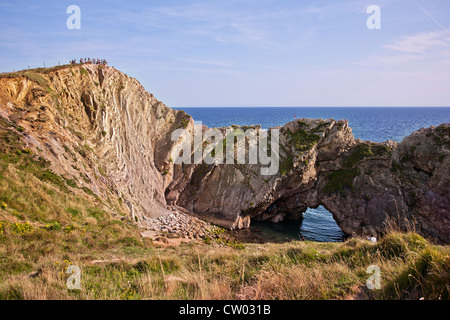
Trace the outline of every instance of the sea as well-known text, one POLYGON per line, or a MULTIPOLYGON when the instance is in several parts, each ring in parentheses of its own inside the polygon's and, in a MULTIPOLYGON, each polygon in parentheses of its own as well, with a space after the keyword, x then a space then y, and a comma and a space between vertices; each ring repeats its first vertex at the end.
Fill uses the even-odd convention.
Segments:
MULTIPOLYGON (((295 120, 304 118, 315 119, 333 119, 338 120, 347 119, 356 139, 369 140, 375 142, 383 142, 389 140, 400 142, 414 131, 426 127, 437 126, 443 123, 450 123, 450 107, 260 107, 239 107, 225 108, 174 108, 183 110, 192 116, 194 120, 210 127, 227 127, 233 125, 261 125, 263 129, 279 126, 295 120)), ((294 222, 288 221, 277 224, 270 223, 252 222, 249 230, 238 231, 238 236, 257 242, 268 241, 277 242, 302 239, 307 241, 326 242, 337 242, 344 241, 347 236, 338 226, 334 220, 331 213, 321 206, 315 209, 309 208, 303 215, 303 219, 294 222)))

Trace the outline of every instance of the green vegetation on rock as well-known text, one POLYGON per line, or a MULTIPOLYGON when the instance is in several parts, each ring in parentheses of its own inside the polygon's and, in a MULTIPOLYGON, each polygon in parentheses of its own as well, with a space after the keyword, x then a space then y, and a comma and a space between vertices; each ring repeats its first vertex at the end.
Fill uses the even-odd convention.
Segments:
POLYGON ((353 180, 360 174, 360 170, 357 168, 349 170, 341 170, 330 173, 327 177, 328 181, 323 190, 328 193, 332 193, 337 192, 342 194, 346 194, 346 188, 351 189, 349 190, 354 191, 353 180))
POLYGON ((320 140, 320 136, 315 133, 320 131, 313 130, 310 132, 302 128, 304 125, 301 121, 301 127, 297 129, 294 133, 289 129, 286 130, 288 137, 290 143, 294 146, 296 151, 301 152, 309 150, 316 145, 319 140, 320 140))
POLYGON ((343 163, 344 168, 352 168, 360 161, 368 157, 381 156, 390 155, 391 149, 384 145, 379 145, 372 143, 362 143, 357 145, 343 163))
POLYGON ((280 163, 280 172, 283 176, 284 175, 288 173, 293 169, 293 159, 290 157, 283 159, 280 163))

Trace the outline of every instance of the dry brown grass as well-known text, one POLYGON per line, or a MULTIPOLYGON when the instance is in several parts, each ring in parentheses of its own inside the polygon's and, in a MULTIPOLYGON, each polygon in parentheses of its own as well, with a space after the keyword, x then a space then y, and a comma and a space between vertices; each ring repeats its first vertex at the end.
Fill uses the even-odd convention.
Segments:
POLYGON ((271 244, 266 248, 260 245, 248 244, 245 250, 235 250, 226 248, 210 250, 210 246, 204 244, 184 245, 174 248, 136 248, 133 254, 128 253, 126 248, 119 250, 111 248, 106 251, 65 254, 61 252, 54 252, 35 260, 31 267, 20 271, 30 261, 18 244, 8 246, 15 258, 10 266, 17 271, 2 277, 0 284, 0 298, 5 299, 177 299, 210 300, 243 299, 248 300, 271 299, 291 300, 304 299, 390 299, 417 298, 447 299, 449 279, 448 253, 425 242, 425 247, 413 247, 414 239, 424 241, 417 236, 395 234, 384 243, 371 244, 361 239, 353 239, 356 245, 303 243, 271 244), (67 257, 82 268, 82 290, 76 291, 68 290, 65 285, 68 276, 59 267, 67 257), (368 291, 364 283, 369 275, 365 271, 370 264, 377 264, 381 270, 382 290, 368 291), (411 243, 406 251, 392 251, 388 244, 397 242, 401 244, 411 243), (92 263, 95 258, 105 259, 103 263, 92 263))
POLYGON ((43 176, 44 164, 38 162, 30 154, 18 152, 20 144, 13 144, 18 139, 0 123, 0 134, 8 135, 8 142, 0 140, 0 231, 0 299, 224 299, 420 299, 448 299, 450 286, 449 247, 436 246, 414 233, 413 229, 398 231, 393 222, 389 232, 375 244, 363 239, 353 238, 343 243, 292 242, 288 243, 246 244, 243 250, 197 243, 162 248, 140 237, 140 231, 136 226, 112 218, 104 201, 93 202, 93 198, 78 189, 71 189, 54 175, 43 176), (69 290, 65 284, 69 276, 64 270, 70 263, 81 267, 81 290, 69 290), (371 265, 378 265, 381 271, 382 289, 371 291, 366 289, 367 269, 371 265), (31 226, 31 230, 16 228, 16 223, 20 226, 31 226))

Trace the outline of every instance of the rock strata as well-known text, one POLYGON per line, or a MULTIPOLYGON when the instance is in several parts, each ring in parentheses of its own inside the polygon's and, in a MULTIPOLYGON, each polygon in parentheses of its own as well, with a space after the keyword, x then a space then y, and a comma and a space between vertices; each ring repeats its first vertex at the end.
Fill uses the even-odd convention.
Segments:
MULTIPOLYGON (((126 218, 144 228, 179 234, 184 237, 202 237, 207 226, 192 215, 229 229, 248 228, 252 219, 276 222, 288 219, 298 219, 307 208, 315 208, 322 205, 329 210, 342 230, 349 234, 367 235, 373 233, 383 233, 391 222, 395 221, 401 228, 412 228, 427 237, 450 244, 450 124, 418 130, 399 143, 391 141, 376 143, 355 139, 346 120, 300 119, 269 130, 268 140, 276 139, 274 133, 279 132, 279 169, 274 175, 262 175, 263 170, 267 165, 249 163, 249 136, 244 141, 245 163, 217 164, 196 163, 175 164, 174 156, 183 149, 183 139, 171 139, 175 130, 185 130, 189 141, 194 142, 195 125, 192 118, 184 112, 170 109, 145 90, 138 81, 110 67, 86 64, 65 66, 43 71, 30 70, 0 77, 0 116, 20 133, 25 148, 51 163, 51 171, 64 178, 72 192, 84 192, 92 196, 92 201, 104 201, 114 216, 126 218)), ((260 126, 244 127, 219 128, 224 133, 253 129, 259 138, 263 133, 260 126)), ((237 142, 229 146, 223 143, 219 153, 242 148, 237 142)), ((208 148, 212 141, 205 139, 201 148, 208 148)), ((195 157, 194 149, 188 156, 195 157)))
POLYGON ((182 165, 174 170, 174 179, 166 192, 167 200, 216 224, 232 229, 247 228, 251 220, 278 222, 288 219, 298 219, 307 208, 315 208, 322 205, 332 213, 335 220, 344 232, 358 235, 381 234, 393 223, 402 229, 412 228, 426 236, 449 243, 450 218, 449 209, 450 186, 449 179, 449 124, 417 131, 400 143, 392 141, 377 143, 355 140, 347 121, 299 119, 280 128, 280 171, 274 176, 263 176, 259 174, 261 165, 182 165))

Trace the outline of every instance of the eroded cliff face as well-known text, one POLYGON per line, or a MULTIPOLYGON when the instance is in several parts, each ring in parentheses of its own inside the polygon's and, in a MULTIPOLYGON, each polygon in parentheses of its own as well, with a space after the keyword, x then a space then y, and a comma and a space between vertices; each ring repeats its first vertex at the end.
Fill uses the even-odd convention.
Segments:
MULTIPOLYGON (((182 149, 182 139, 171 139, 173 131, 183 129, 194 140, 195 123, 185 112, 173 110, 158 101, 135 80, 110 67, 86 64, 65 67, 43 72, 30 71, 0 78, 0 115, 12 123, 21 133, 24 142, 35 154, 43 157, 52 163, 51 169, 66 180, 74 192, 87 192, 109 204, 111 211, 123 212, 134 222, 145 228, 151 219, 177 211, 195 215, 227 228, 247 228, 252 219, 274 221, 299 218, 306 209, 324 205, 332 214, 343 231, 361 235, 383 232, 391 219, 404 227, 414 226, 419 233, 446 243, 450 242, 449 124, 420 130, 400 142, 373 143, 355 140, 346 121, 301 119, 276 128, 280 133, 280 168, 275 175, 260 175, 263 164, 174 164, 174 155, 182 149)), ((260 126, 233 129, 254 130, 259 134, 260 126)), ((249 156, 249 147, 245 145, 246 160, 249 156)), ((202 141, 206 148, 211 141, 202 141)), ((222 152, 226 152, 228 146, 224 145, 222 152)))
POLYGON ((450 225, 449 200, 450 196, 449 169, 449 124, 444 124, 438 127, 419 130, 400 143, 392 141, 377 143, 355 140, 346 121, 299 119, 280 128, 280 170, 275 176, 261 176, 260 165, 184 165, 175 169, 175 182, 168 187, 168 200, 206 219, 231 229, 248 227, 252 219, 278 222, 287 219, 298 219, 307 208, 315 208, 322 205, 329 210, 342 230, 349 234, 365 235, 382 233, 393 223, 404 229, 412 228, 425 235, 449 243, 450 225))
POLYGON ((287 219, 298 219, 307 208, 315 208, 322 205, 331 212, 340 228, 346 233, 363 235, 383 233, 388 225, 394 223, 403 228, 413 228, 425 235, 445 242, 449 242, 450 218, 448 207, 450 194, 449 173, 449 125, 445 124, 438 127, 419 130, 400 143, 392 141, 377 143, 355 140, 346 121, 301 119, 287 124, 280 128, 280 171, 274 176, 261 176, 259 165, 184 165, 175 169, 175 181, 183 181, 183 186, 179 182, 169 185, 170 201, 204 218, 231 229, 248 227, 252 219, 278 222, 287 219))
POLYGON ((74 182, 77 186, 111 204, 111 209, 123 211, 135 222, 142 226, 146 226, 146 220, 170 213, 170 209, 166 204, 164 192, 170 180, 165 173, 169 163, 171 146, 170 133, 188 117, 184 112, 172 110, 145 91, 138 81, 110 67, 86 64, 82 66, 65 67, 46 73, 30 71, 6 78, 0 78, 1 115, 21 128, 24 142, 36 154, 42 156, 52 163, 51 169, 54 173, 74 182))

